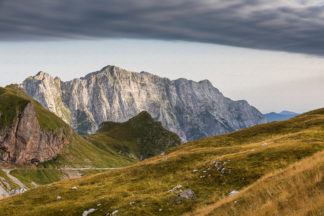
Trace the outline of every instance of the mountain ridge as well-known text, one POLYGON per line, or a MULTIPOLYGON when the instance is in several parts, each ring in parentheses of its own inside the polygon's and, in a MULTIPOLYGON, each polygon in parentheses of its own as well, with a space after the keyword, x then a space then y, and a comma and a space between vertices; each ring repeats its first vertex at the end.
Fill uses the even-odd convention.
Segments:
POLYGON ((272 112, 264 114, 265 119, 266 117, 267 122, 269 122, 285 120, 292 118, 298 115, 300 115, 300 114, 293 112, 285 110, 281 111, 280 113, 272 112))
POLYGON ((247 101, 233 101, 225 96, 207 80, 197 82, 181 78, 174 80, 163 78, 147 72, 131 72, 115 66, 107 66, 100 70, 88 74, 83 77, 64 82, 43 72, 35 76, 28 77, 21 85, 30 96, 37 100, 45 107, 59 116, 73 128, 78 134, 90 134, 97 130, 102 122, 107 121, 123 122, 133 117, 142 111, 147 111, 167 129, 178 134, 184 140, 192 140, 229 132, 266 122, 263 116, 255 107, 250 106, 247 101))

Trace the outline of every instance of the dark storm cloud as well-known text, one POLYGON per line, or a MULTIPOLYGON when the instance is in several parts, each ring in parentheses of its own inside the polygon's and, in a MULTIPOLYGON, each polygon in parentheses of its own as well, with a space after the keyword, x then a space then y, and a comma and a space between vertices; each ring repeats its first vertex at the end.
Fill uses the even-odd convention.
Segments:
POLYGON ((0 40, 47 40, 68 39, 117 38, 147 38, 194 41, 270 50, 279 50, 320 55, 324 55, 324 8, 315 0, 311 0, 314 5, 296 0, 175 0, 64 0, 0 0, 0 40))

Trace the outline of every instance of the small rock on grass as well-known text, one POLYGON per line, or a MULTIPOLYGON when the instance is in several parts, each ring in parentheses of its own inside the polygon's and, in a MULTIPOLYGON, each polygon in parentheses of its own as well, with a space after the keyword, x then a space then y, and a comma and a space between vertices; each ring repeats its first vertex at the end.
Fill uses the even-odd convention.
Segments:
POLYGON ((87 216, 89 214, 94 212, 95 211, 97 210, 93 208, 90 209, 83 212, 82 216, 87 216))
POLYGON ((183 185, 178 185, 172 188, 172 189, 168 191, 168 193, 171 192, 175 191, 183 187, 181 186, 183 185))
POLYGON ((178 197, 183 198, 190 200, 194 200, 195 199, 195 195, 193 191, 191 189, 187 189, 181 192, 181 193, 176 196, 180 196, 178 197))
POLYGON ((239 191, 234 190, 232 191, 228 194, 228 196, 232 196, 239 193, 239 191))

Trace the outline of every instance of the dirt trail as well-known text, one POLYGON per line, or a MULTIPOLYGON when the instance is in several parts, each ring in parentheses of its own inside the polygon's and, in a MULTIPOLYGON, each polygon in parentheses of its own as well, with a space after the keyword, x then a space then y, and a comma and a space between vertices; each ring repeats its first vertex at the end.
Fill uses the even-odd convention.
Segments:
POLYGON ((19 185, 20 189, 21 188, 27 189, 27 187, 20 181, 15 177, 10 174, 11 169, 3 169, 4 173, 5 171, 7 175, 15 184, 19 185))

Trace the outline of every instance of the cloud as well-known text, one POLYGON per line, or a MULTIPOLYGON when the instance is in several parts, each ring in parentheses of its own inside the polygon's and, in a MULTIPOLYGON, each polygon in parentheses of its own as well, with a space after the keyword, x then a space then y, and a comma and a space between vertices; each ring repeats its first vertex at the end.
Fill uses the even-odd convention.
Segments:
POLYGON ((161 1, 153 0, 63 0, 0 0, 0 40, 48 40, 71 39, 120 38, 151 38, 158 39, 194 41, 261 49, 286 51, 319 55, 324 55, 324 11, 323 2, 318 0, 196 0, 165 0, 161 1))

